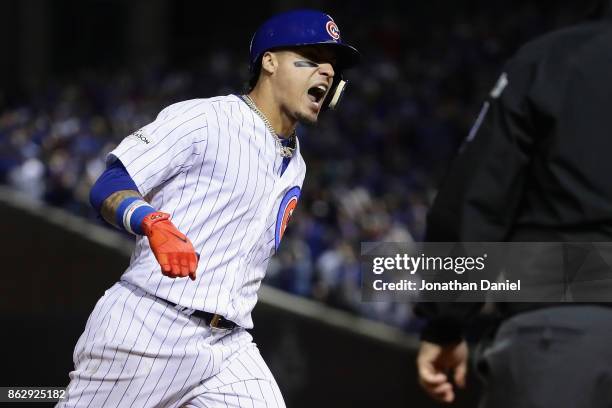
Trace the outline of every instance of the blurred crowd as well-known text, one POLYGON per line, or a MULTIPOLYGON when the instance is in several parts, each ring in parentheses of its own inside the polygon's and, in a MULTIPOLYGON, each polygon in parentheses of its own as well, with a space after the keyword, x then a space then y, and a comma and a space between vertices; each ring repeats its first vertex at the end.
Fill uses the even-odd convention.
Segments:
MULTIPOLYGON (((370 241, 409 242, 423 239, 427 209, 450 158, 468 131, 486 93, 499 74, 504 60, 523 42, 555 24, 554 18, 525 3, 500 14, 492 7, 468 15, 457 13, 434 22, 403 24, 401 16, 382 16, 374 21, 364 21, 356 39, 351 39, 364 53, 363 65, 346 74, 351 85, 337 111, 323 114, 318 127, 298 129, 308 171, 300 202, 278 253, 271 262, 267 279, 268 283, 301 296, 308 297, 410 330, 415 324, 409 304, 361 302, 359 257, 361 243, 370 241)), ((121 139, 152 120, 163 107, 180 100, 240 92, 247 79, 246 55, 228 48, 205 55, 200 66, 181 70, 161 64, 141 69, 105 71, 88 69, 48 84, 25 102, 0 110, 0 181, 32 196, 85 217, 96 219, 88 203, 89 189, 104 168, 104 157, 121 139)))

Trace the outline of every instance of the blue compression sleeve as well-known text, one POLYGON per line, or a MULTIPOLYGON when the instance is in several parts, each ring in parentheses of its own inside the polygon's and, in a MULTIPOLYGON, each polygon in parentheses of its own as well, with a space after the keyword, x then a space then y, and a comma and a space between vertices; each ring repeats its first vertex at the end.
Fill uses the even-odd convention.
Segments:
POLYGON ((98 179, 90 191, 90 202, 93 208, 100 214, 102 204, 109 196, 118 191, 125 190, 134 190, 138 192, 138 189, 134 182, 120 160, 116 160, 113 164, 109 165, 107 168, 98 179))
MULTIPOLYGON (((115 192, 123 190, 133 190, 138 192, 138 188, 121 162, 117 160, 106 169, 93 186, 90 193, 90 202, 99 214, 100 213, 103 202, 115 192)), ((134 197, 128 197, 119 204, 116 214, 115 224, 121 228, 131 233, 142 235, 143 233, 141 226, 142 220, 149 214, 156 210, 140 198, 134 197)))

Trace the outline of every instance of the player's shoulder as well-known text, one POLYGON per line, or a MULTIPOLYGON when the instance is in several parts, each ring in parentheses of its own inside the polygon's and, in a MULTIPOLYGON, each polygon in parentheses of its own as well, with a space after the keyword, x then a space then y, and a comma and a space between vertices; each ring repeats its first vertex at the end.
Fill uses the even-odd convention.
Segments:
POLYGON ((164 108, 158 115, 158 119, 162 119, 171 117, 192 116, 200 116, 204 117, 214 109, 214 106, 220 106, 222 107, 226 105, 240 103, 240 99, 236 95, 230 94, 231 95, 226 95, 207 98, 199 98, 186 100, 174 103, 164 108))
POLYGON ((554 61, 558 64, 562 64, 567 61, 574 58, 586 48, 587 48, 599 38, 612 35, 612 25, 608 22, 589 22, 575 25, 549 32, 530 41, 520 47, 511 60, 515 64, 536 64, 542 60, 554 61))

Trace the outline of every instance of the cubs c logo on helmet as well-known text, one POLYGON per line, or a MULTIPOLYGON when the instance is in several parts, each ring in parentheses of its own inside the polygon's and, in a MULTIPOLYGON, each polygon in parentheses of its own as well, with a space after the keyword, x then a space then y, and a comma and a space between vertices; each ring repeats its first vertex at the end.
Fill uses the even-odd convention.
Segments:
POLYGON ((340 38, 340 32, 338 27, 334 21, 332 20, 331 20, 326 23, 326 30, 329 35, 335 40, 339 40, 340 38))
POLYGON ((299 187, 295 186, 288 191, 282 199, 277 216, 277 219, 275 233, 275 249, 278 250, 280 243, 290 219, 297 205, 301 192, 299 187))

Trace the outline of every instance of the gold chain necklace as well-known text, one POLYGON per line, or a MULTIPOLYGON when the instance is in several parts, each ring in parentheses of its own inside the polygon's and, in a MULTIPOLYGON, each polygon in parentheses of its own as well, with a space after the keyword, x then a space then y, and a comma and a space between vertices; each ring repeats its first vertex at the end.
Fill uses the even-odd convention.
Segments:
POLYGON ((291 146, 295 146, 296 133, 295 129, 289 138, 289 146, 283 146, 281 139, 277 134, 266 117, 257 107, 252 99, 247 95, 240 95, 240 98, 260 117, 266 126, 269 131, 273 136, 279 151, 280 156, 284 158, 288 158, 292 157, 296 147, 289 147, 291 146))

